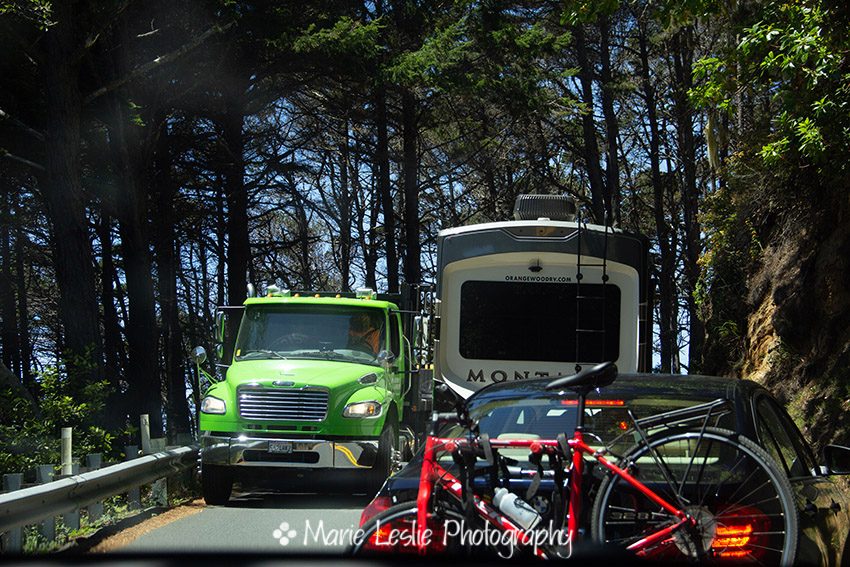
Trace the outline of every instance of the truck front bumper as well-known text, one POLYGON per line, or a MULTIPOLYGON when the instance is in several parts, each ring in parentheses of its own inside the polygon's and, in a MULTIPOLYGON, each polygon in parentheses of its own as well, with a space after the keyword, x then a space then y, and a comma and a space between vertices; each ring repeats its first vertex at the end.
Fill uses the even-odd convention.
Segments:
POLYGON ((327 440, 283 439, 272 439, 242 435, 230 436, 213 435, 204 433, 201 437, 201 463, 208 465, 329 469, 370 469, 375 463, 378 452, 378 440, 339 441, 327 440))

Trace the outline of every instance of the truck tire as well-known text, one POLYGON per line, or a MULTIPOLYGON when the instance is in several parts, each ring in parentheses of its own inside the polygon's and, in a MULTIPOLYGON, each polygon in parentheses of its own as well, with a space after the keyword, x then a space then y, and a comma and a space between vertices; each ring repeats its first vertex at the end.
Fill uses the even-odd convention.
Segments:
POLYGON ((201 474, 202 494, 207 505, 223 505, 228 502, 232 492, 233 482, 233 478, 232 474, 227 468, 216 466, 208 465, 202 467, 201 474))
POLYGON ((377 493, 391 472, 392 468, 393 453, 396 451, 399 437, 397 420, 392 415, 386 421, 379 439, 378 452, 374 466, 368 471, 367 480, 367 490, 373 493, 377 493))

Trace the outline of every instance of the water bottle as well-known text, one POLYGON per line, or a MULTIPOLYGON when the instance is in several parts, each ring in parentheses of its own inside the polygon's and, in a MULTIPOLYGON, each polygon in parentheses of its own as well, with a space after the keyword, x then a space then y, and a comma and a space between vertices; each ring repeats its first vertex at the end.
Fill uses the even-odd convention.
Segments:
POLYGON ((500 511, 518 524, 523 529, 527 531, 532 530, 542 519, 540 515, 533 507, 518 496, 505 488, 497 488, 494 494, 493 503, 500 511))

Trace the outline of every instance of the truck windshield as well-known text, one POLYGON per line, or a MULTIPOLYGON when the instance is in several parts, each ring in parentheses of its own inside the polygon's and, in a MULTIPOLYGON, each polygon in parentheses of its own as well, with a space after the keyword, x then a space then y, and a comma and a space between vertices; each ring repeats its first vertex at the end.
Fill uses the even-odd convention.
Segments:
POLYGON ((286 358, 284 359, 316 359, 354 362, 377 365, 377 354, 384 348, 385 320, 383 311, 371 308, 311 305, 290 305, 286 306, 265 307, 248 306, 242 319, 236 344, 235 360, 286 358))

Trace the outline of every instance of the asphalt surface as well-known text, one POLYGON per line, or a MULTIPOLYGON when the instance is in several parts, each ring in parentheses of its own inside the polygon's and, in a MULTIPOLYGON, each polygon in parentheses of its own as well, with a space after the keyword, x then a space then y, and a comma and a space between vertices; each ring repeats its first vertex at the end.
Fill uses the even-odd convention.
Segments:
MULTIPOLYGON (((371 495, 354 493, 363 489, 340 482, 335 493, 316 487, 302 487, 295 493, 282 488, 237 488, 226 506, 208 506, 198 513, 181 519, 142 535, 120 550, 133 553, 258 553, 299 553, 341 555, 358 528, 361 512, 371 499, 371 495)), ((333 486, 333 482, 321 483, 333 486)))

